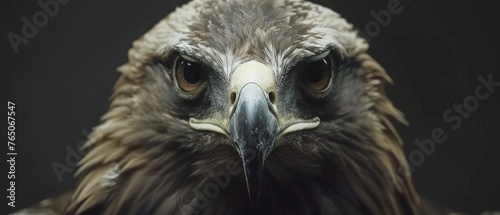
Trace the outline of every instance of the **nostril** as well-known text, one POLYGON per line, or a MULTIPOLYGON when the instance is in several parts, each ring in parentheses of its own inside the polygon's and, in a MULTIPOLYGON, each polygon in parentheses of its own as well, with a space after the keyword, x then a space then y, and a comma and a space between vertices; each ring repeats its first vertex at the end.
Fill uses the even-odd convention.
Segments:
POLYGON ((270 91, 268 95, 269 95, 269 99, 272 104, 275 104, 276 100, 276 93, 274 91, 270 91))
POLYGON ((236 97, 236 93, 234 92, 233 91, 230 95, 230 105, 233 105, 235 103, 236 97))

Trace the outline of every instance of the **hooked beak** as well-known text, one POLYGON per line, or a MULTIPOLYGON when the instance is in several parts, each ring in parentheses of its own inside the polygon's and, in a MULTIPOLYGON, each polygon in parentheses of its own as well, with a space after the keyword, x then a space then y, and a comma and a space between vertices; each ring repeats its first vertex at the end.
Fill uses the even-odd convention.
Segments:
POLYGON ((191 127, 195 129, 215 132, 223 134, 231 139, 235 148, 241 157, 246 181, 248 194, 252 204, 257 204, 261 185, 261 181, 265 161, 277 144, 279 139, 284 135, 293 132, 314 128, 319 125, 319 118, 307 119, 298 119, 291 116, 279 116, 277 106, 278 96, 275 82, 276 78, 275 75, 269 67, 254 60, 243 63, 230 76, 229 115, 203 119, 198 119, 191 117, 189 122, 191 127))
POLYGON ((255 83, 247 83, 241 90, 235 104, 235 108, 229 122, 229 134, 234 142, 242 161, 249 196, 252 202, 258 202, 260 187, 260 182, 262 175, 265 160, 274 147, 277 135, 279 131, 279 124, 277 119, 270 109, 270 102, 266 95, 267 95, 261 87, 255 83))
POLYGON ((269 67, 256 61, 250 61, 240 65, 233 73, 230 80, 230 117, 228 125, 228 132, 230 137, 233 141, 235 147, 241 157, 246 181, 248 194, 252 203, 257 203, 259 198, 260 187, 264 164, 266 159, 274 148, 278 134, 280 130, 279 122, 277 117, 276 104, 275 76, 269 67))

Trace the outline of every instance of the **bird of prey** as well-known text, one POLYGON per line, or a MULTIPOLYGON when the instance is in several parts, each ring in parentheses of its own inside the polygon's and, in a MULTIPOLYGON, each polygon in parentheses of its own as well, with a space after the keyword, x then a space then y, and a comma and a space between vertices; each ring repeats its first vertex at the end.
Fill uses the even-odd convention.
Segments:
POLYGON ((275 215, 416 215, 451 214, 439 210, 419 197, 412 184, 409 167, 401 146, 402 142, 391 121, 405 122, 404 118, 385 95, 384 85, 392 81, 380 65, 367 54, 368 44, 343 17, 328 8, 302 0, 193 0, 170 14, 136 41, 128 53, 129 61, 119 68, 121 75, 116 83, 109 108, 85 145, 90 151, 80 162, 75 189, 54 199, 49 199, 30 209, 21 210, 17 214, 73 214, 134 215, 138 214, 275 215))

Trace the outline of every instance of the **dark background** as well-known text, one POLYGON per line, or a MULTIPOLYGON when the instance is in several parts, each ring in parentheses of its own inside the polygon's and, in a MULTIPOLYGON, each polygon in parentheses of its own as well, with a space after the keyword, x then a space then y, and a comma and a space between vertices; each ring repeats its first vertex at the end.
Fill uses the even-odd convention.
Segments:
MULTIPOLYGON (((456 131, 442 119, 442 114, 456 103, 463 103, 465 96, 474 95, 475 88, 479 83, 477 77, 493 74, 493 80, 500 81, 498 70, 500 38, 497 32, 499 16, 492 1, 476 1, 472 2, 400 0, 404 8, 402 12, 393 16, 388 26, 381 28, 380 34, 370 39, 370 54, 385 67, 394 80, 395 86, 388 87, 388 94, 397 107, 405 114, 411 126, 396 125, 406 143, 405 148, 408 154, 417 148, 413 140, 429 138, 434 128, 444 128, 448 137, 445 142, 437 145, 435 153, 425 158, 423 164, 415 167, 413 178, 417 189, 423 196, 452 209, 474 214, 491 209, 500 210, 500 151, 499 108, 500 88, 486 100, 480 102, 479 109, 471 114, 456 131)), ((16 102, 17 121, 16 210, 31 205, 45 198, 70 188, 75 181, 70 173, 65 173, 60 183, 51 165, 54 161, 69 166, 66 161, 67 147, 75 149, 80 142, 84 141, 91 128, 99 123, 99 117, 105 112, 112 87, 118 76, 115 68, 127 61, 127 52, 132 42, 184 1, 161 0, 139 1, 73 1, 60 6, 58 13, 48 21, 28 43, 19 45, 19 53, 15 54, 6 36, 9 31, 21 35, 22 17, 32 18, 34 13, 41 10, 36 1, 4 1, 1 9, 2 83, 1 88, 3 105, 9 100, 16 102)), ((369 11, 386 9, 388 0, 324 0, 319 3, 334 9, 362 30, 368 22, 374 20, 369 11)), ((3 161, 1 177, 6 179, 7 169, 3 161)), ((1 189, 8 189, 5 181, 1 189)))

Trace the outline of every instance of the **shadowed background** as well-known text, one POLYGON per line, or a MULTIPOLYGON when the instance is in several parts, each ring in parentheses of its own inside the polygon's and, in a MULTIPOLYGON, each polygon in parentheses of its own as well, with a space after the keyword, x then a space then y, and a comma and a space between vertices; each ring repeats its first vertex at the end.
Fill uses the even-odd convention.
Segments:
MULTIPOLYGON (((391 21, 376 34, 368 35, 370 42, 370 53, 388 72, 396 84, 387 88, 389 96, 398 108, 405 114, 411 126, 396 125, 405 143, 405 151, 409 154, 418 149, 414 141, 432 137, 431 132, 436 128, 443 128, 448 138, 445 142, 436 145, 435 151, 414 167, 413 175, 415 186, 421 195, 449 208, 475 214, 481 211, 493 209, 500 210, 500 152, 499 111, 500 87, 488 99, 479 102, 479 107, 455 130, 451 129, 451 124, 443 120, 443 114, 456 103, 461 105, 467 96, 472 95, 479 84, 477 77, 493 74, 493 80, 500 81, 498 66, 500 44, 497 31, 499 16, 494 14, 493 1, 478 1, 472 2, 400 0, 402 11, 391 16, 391 21)), ((119 75, 115 69, 127 61, 127 52, 132 42, 184 1, 174 0, 126 1, 72 1, 65 5, 60 5, 59 9, 27 44, 21 44, 16 55, 7 37, 9 31, 21 35, 22 17, 32 18, 35 13, 41 9, 36 1, 5 1, 1 9, 2 83, 2 104, 10 100, 16 103, 17 160, 16 165, 16 209, 27 207, 45 198, 70 188, 74 182, 72 175, 76 169, 72 167, 73 157, 67 162, 68 149, 74 152, 106 110, 113 85, 119 75), (52 166, 55 162, 69 168, 72 172, 64 172, 59 180, 52 166)), ((369 12, 387 10, 389 0, 314 0, 340 13, 361 30, 365 31, 366 24, 376 20, 369 12)), ((6 163, 2 162, 2 175, 7 173, 6 163)), ((2 189, 7 189, 7 182, 3 182, 2 189)))

